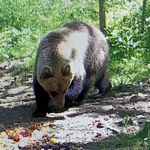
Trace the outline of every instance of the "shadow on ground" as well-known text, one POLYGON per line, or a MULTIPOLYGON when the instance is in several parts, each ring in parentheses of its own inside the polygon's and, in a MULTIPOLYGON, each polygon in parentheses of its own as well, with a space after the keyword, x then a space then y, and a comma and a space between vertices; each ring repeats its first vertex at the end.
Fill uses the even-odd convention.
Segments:
MULTIPOLYGON (((149 112, 145 111, 143 110, 145 109, 137 109, 134 107, 136 103, 141 102, 145 103, 150 101, 149 93, 148 89, 148 85, 139 86, 129 85, 120 85, 122 86, 114 87, 110 93, 107 97, 101 99, 89 100, 81 106, 77 107, 79 108, 79 112, 74 115, 79 115, 82 113, 93 113, 93 112, 100 115, 105 115, 116 114, 122 117, 127 116, 125 115, 136 117, 134 116, 140 115, 145 116, 149 115, 149 112), (147 95, 142 97, 138 96, 137 93, 140 93, 139 92, 143 94, 147 93, 147 95), (129 107, 132 106, 131 108, 129 107)), ((5 108, 5 105, 3 106, 0 105, 0 131, 9 127, 20 126, 29 124, 35 122, 48 120, 49 118, 44 117, 46 118, 35 119, 31 117, 33 112, 35 108, 35 103, 34 98, 30 99, 25 98, 19 101, 23 104, 19 106, 18 106, 14 104, 14 107, 9 106, 9 102, 7 108, 5 108), (30 101, 32 103, 27 103, 30 101)), ((17 95, 13 95, 15 96, 18 97, 18 93, 17 95)), ((14 103, 16 102, 12 102, 10 103, 14 103)))
POLYGON ((35 109, 34 104, 29 104, 31 105, 24 105, 18 106, 11 108, 5 108, 1 106, 0 107, 0 131, 2 131, 8 128, 12 128, 16 127, 21 126, 23 127, 31 124, 35 122, 45 121, 47 120, 46 116, 45 118, 40 118, 36 119, 31 117, 32 115, 33 110, 35 109))

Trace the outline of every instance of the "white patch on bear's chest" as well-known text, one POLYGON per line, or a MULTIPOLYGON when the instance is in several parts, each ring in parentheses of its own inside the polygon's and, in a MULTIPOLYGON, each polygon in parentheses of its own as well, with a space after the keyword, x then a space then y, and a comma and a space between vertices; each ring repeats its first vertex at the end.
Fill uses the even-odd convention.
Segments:
POLYGON ((84 76, 85 74, 84 63, 86 55, 86 52, 89 44, 88 41, 88 32, 83 32, 75 31, 65 36, 64 37, 64 41, 63 41, 59 44, 58 45, 58 52, 62 57, 62 58, 66 59, 70 61, 71 71, 73 74, 74 75, 79 74, 80 76, 84 76))
POLYGON ((74 31, 64 37, 65 41, 61 42, 58 46, 58 52, 62 57, 62 58, 66 59, 70 61, 69 64, 71 68, 71 71, 73 76, 72 80, 74 80, 74 77, 77 77, 79 79, 74 81, 74 86, 69 89, 68 90, 66 94, 70 97, 72 98, 76 98, 81 91, 83 90, 85 82, 86 73, 84 65, 86 56, 87 49, 89 44, 88 41, 89 37, 88 36, 88 32, 84 31, 85 32, 74 31), (72 58, 72 54, 73 52, 73 56, 72 58))

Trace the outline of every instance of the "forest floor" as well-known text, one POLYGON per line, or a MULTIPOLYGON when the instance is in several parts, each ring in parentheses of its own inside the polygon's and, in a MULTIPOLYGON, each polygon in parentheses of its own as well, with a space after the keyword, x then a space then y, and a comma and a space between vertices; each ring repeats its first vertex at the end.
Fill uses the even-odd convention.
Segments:
POLYGON ((120 139, 121 137, 125 135, 137 133, 144 122, 150 121, 150 80, 145 83, 141 83, 134 85, 121 85, 117 87, 113 87, 109 95, 105 98, 92 100, 88 99, 82 105, 78 107, 71 108, 61 113, 55 113, 47 114, 47 117, 41 118, 32 118, 32 113, 35 109, 35 100, 32 88, 32 75, 26 71, 21 70, 17 65, 22 64, 29 60, 19 60, 14 62, 8 63, 2 63, 0 66, 0 145, 1 149, 9 149, 7 150, 16 149, 40 149, 65 150, 74 149, 96 150, 107 149, 108 145, 106 145, 105 139, 112 139, 116 138, 115 142, 111 142, 111 149, 117 149, 118 145, 116 141, 120 139))

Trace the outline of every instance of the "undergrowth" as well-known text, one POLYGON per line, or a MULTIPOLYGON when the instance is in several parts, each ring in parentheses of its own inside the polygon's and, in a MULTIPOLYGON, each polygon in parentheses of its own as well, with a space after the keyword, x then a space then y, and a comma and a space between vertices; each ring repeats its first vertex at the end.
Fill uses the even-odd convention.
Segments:
MULTIPOLYGON (((13 60, 28 57, 33 60, 30 68, 33 69, 33 64, 36 52, 39 42, 41 38, 45 33, 63 25, 64 24, 72 21, 79 20, 92 24, 98 27, 98 8, 99 6, 98 1, 92 0, 85 0, 81 1, 77 0, 73 1, 67 0, 56 1, 40 0, 33 1, 27 0, 26 1, 20 0, 10 0, 6 1, 4 0, 0 0, 1 3, 0 8, 0 21, 1 19, 0 28, 0 62, 13 60)), ((145 26, 145 30, 142 34, 141 30, 142 0, 130 1, 121 1, 117 0, 115 1, 106 1, 105 7, 106 7, 107 38, 109 43, 110 49, 110 63, 109 67, 111 80, 114 86, 124 83, 126 84, 134 82, 138 82, 143 81, 149 79, 150 66, 149 62, 150 54, 149 46, 150 48, 150 15, 149 17, 150 10, 149 4, 147 1, 146 18, 145 26), (115 7, 110 7, 113 5, 115 7)))

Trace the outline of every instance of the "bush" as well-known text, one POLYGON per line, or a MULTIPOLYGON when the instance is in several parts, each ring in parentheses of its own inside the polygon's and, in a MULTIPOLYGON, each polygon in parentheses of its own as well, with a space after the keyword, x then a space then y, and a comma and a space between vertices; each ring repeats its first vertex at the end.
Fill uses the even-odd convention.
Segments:
MULTIPOLYGON (((45 33, 54 29, 64 24, 72 21, 79 20, 92 24, 98 27, 99 22, 98 18, 99 5, 98 1, 92 0, 82 0, 84 1, 77 0, 73 1, 69 0, 38 0, 34 1, 28 0, 0 0, 1 3, 0 8, 0 21, 1 19, 0 28, 0 42, 0 62, 7 60, 17 59, 26 57, 31 56, 31 59, 34 59, 37 47, 41 38, 45 33)), ((150 13, 150 5, 147 1, 146 19, 145 28, 145 32, 141 33, 141 15, 142 13, 140 0, 132 1, 128 0, 128 1, 123 0, 123 1, 118 0, 112 1, 108 0, 110 1, 106 1, 107 16, 106 20, 107 24, 107 36, 109 40, 110 50, 110 70, 111 78, 114 84, 127 83, 135 81, 138 81, 149 78, 148 72, 150 67, 149 62, 150 55, 149 51, 150 43, 150 19, 148 14, 150 13)))
POLYGON ((0 28, 0 41, 1 39, 0 47, 1 51, 0 56, 0 60, 1 62, 10 58, 14 59, 26 57, 34 53, 41 37, 47 32, 56 28, 66 23, 76 20, 83 20, 87 22, 91 22, 98 19, 98 14, 97 9, 99 4, 94 0, 89 0, 88 2, 85 0, 81 1, 77 0, 76 1, 64 0, 38 0, 34 1, 28 0, 0 0, 1 3, 0 8, 0 21, 1 19, 0 28))
MULTIPOLYGON (((132 9, 132 14, 129 13, 124 16, 121 17, 110 26, 108 28, 107 36, 108 36, 110 47, 110 72, 114 85, 122 84, 126 84, 144 80, 146 80, 149 78, 150 66, 149 62, 150 54, 149 50, 150 44, 149 38, 150 34, 149 25, 148 26, 150 19, 146 17, 145 32, 141 33, 141 20, 142 14, 141 7, 138 8, 140 9, 132 9)), ((132 3, 136 3, 135 2, 131 2, 131 6, 132 5, 135 6, 132 3)), ((146 14, 148 17, 148 10, 146 14)), ((149 7, 147 7, 149 11, 149 7)))

